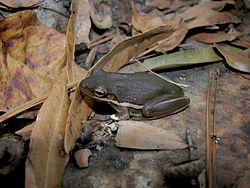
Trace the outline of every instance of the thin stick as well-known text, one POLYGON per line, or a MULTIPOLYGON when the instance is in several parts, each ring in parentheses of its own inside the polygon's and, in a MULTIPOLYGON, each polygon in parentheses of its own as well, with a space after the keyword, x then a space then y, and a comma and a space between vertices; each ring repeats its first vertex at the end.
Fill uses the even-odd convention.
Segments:
POLYGON ((182 87, 188 87, 188 85, 177 83, 164 76, 158 74, 154 72, 147 67, 142 63, 136 59, 134 60, 137 62, 150 72, 155 75, 164 80, 179 86, 182 87))
POLYGON ((208 187, 211 188, 215 187, 215 178, 214 174, 215 170, 215 162, 216 146, 214 140, 210 137, 214 135, 215 135, 215 110, 216 94, 217 90, 218 74, 217 76, 215 70, 217 69, 215 68, 214 67, 212 75, 209 81, 208 88, 206 103, 206 155, 207 173, 208 187), (213 104, 213 107, 211 107, 211 104, 213 104), (212 122, 211 119, 211 117, 212 118, 212 122), (211 116, 212 113, 212 117, 211 116))
POLYGON ((90 44, 90 47, 93 47, 100 44, 108 41, 112 39, 116 34, 114 34, 110 36, 103 39, 102 39, 90 44))

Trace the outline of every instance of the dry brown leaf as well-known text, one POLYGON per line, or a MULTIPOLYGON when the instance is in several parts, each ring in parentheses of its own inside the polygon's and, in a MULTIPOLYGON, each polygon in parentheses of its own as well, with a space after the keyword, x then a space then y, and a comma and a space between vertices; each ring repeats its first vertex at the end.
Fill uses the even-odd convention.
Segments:
POLYGON ((149 30, 157 27, 162 26, 167 24, 167 21, 158 16, 154 15, 146 14, 142 15, 137 8, 135 3, 132 3, 132 24, 134 28, 138 31, 145 32, 149 30))
POLYGON ((60 82, 54 83, 52 90, 40 110, 33 128, 29 150, 26 163, 26 168, 25 187, 36 187, 40 188, 53 187, 60 187, 62 175, 63 175, 64 169, 68 161, 68 154, 65 153, 64 148, 64 141, 65 127, 68 114, 69 105, 68 94, 66 84, 66 80, 65 76, 57 78, 60 82))
POLYGON ((163 40, 159 42, 158 43, 159 47, 154 51, 156 51, 164 53, 173 49, 176 47, 182 42, 186 35, 188 31, 188 29, 186 25, 187 24, 181 24, 177 30, 169 37, 168 38, 163 40))
POLYGON ((36 97, 40 97, 48 92, 54 80, 61 70, 65 65, 65 36, 62 34, 41 24, 37 19, 35 13, 31 11, 21 11, 5 19, 0 22, 0 76, 0 110, 3 111, 8 110, 32 99, 36 97))
POLYGON ((79 87, 76 87, 76 88, 73 94, 73 98, 69 109, 69 112, 67 120, 65 133, 64 146, 66 152, 68 153, 74 148, 77 138, 80 136, 81 130, 82 125, 81 120, 86 120, 91 112, 90 104, 86 104, 85 100, 83 100, 80 94, 79 87))
POLYGON ((187 147, 187 143, 186 145, 179 137, 172 133, 164 129, 155 127, 143 122, 137 121, 119 121, 119 127, 117 135, 115 141, 116 139, 116 146, 120 147, 137 149, 152 150, 164 150, 169 149, 167 150, 179 149, 183 149, 187 147))
MULTIPOLYGON (((45 0, 1 0, 1 4, 2 3, 12 8, 30 7, 33 7, 37 5, 43 1, 45 0)), ((0 8, 6 8, 5 6, 1 5, 0 4, 0 8)))
POLYGON ((220 10, 224 8, 225 4, 232 4, 236 3, 232 0, 223 0, 221 1, 200 1, 200 3, 192 7, 187 9, 187 10, 180 14, 179 13, 175 19, 177 21, 178 21, 182 19, 185 21, 192 19, 199 16, 203 14, 207 11, 212 10, 220 10))
POLYGON ((75 27, 76 43, 76 44, 80 44, 82 42, 88 45, 86 46, 89 46, 90 42, 89 38, 89 34, 91 27, 90 13, 91 7, 89 0, 74 0, 76 1, 72 1, 71 8, 74 13, 71 17, 74 17, 74 23, 73 27, 75 27))
POLYGON ((216 43, 224 41, 230 41, 234 40, 239 36, 242 34, 236 31, 234 32, 227 32, 227 33, 223 31, 218 31, 220 32, 212 33, 199 33, 192 36, 191 39, 196 40, 200 42, 207 43, 216 43))
POLYGON ((250 48, 250 40, 247 40, 243 38, 241 38, 232 42, 231 43, 233 44, 247 48, 250 48))
POLYGON ((191 29, 197 27, 208 26, 212 26, 218 24, 235 23, 239 23, 241 20, 237 17, 228 12, 219 12, 212 10, 207 10, 204 12, 195 19, 187 23, 189 29, 191 29))
POLYGON ((154 44, 158 42, 163 39, 170 37, 176 30, 177 28, 172 25, 165 25, 167 26, 162 26, 151 30, 146 32, 124 40, 113 47, 113 49, 107 54, 103 57, 97 62, 96 66, 102 67, 106 71, 114 72, 116 71, 124 65, 128 63, 131 58, 135 57, 154 44))
POLYGON ((112 22, 111 12, 111 8, 109 4, 103 1, 97 5, 97 9, 96 11, 95 6, 93 2, 91 1, 89 1, 90 5, 90 15, 93 22, 98 28, 103 29, 107 29, 111 27, 113 23, 112 22))
POLYGON ((219 51, 224 57, 225 58, 228 65, 233 68, 241 71, 250 73, 250 58, 243 55, 245 54, 234 51, 228 49, 221 46, 218 46, 216 47, 219 51))

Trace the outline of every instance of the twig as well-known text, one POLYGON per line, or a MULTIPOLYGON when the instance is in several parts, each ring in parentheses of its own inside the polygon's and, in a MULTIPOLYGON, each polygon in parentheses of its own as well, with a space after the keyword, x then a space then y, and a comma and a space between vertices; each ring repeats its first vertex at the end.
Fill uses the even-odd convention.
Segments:
POLYGON ((116 34, 113 34, 110 36, 100 40, 93 43, 94 42, 90 43, 90 47, 93 47, 100 44, 108 41, 112 39, 116 34))
POLYGON ((188 87, 188 85, 177 83, 164 76, 160 75, 156 73, 151 70, 138 60, 137 59, 133 59, 137 62, 150 72, 155 75, 164 80, 179 86, 182 87, 188 87))
POLYGON ((218 77, 218 73, 214 65, 213 71, 210 79, 208 85, 208 89, 206 103, 206 159, 208 187, 211 188, 215 187, 215 175, 214 177, 215 169, 215 160, 216 144, 213 139, 213 137, 215 134, 215 107, 216 97, 218 77), (211 116, 212 113, 212 118, 211 116))

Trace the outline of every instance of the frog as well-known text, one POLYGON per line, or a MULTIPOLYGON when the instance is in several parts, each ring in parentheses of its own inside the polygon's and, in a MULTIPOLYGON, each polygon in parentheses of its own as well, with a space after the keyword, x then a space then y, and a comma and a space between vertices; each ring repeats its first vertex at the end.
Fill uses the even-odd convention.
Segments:
POLYGON ((118 112, 119 119, 132 119, 139 120, 156 119, 171 115, 181 111, 188 107, 190 103, 190 99, 184 95, 184 92, 182 88, 175 84, 165 80, 151 73, 146 72, 128 73, 107 72, 99 68, 95 68, 88 77, 82 80, 79 85, 81 96, 89 96, 95 100, 107 102, 118 112))

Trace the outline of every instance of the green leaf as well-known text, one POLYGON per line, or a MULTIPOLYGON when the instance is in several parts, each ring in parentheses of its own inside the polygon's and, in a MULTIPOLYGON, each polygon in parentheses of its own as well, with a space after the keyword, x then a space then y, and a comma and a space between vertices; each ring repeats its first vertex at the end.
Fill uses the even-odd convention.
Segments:
MULTIPOLYGON (((167 69, 196 64, 209 63, 218 61, 222 60, 222 58, 216 54, 212 47, 208 47, 200 50, 191 50, 173 53, 159 56, 152 58, 147 59, 144 61, 144 65, 150 69, 155 70, 167 69)), ((141 66, 136 70, 139 72, 148 71, 142 66, 141 66)))

